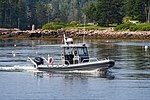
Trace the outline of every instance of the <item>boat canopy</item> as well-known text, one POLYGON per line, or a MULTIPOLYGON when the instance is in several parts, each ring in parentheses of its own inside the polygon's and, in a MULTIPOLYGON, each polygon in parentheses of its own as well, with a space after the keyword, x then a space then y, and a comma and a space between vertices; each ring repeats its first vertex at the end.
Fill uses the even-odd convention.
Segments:
POLYGON ((68 44, 70 45, 65 45, 61 46, 63 49, 63 59, 64 57, 66 61, 69 61, 64 63, 67 64, 69 62, 71 64, 79 63, 88 62, 89 61, 89 57, 87 47, 85 44, 68 44))

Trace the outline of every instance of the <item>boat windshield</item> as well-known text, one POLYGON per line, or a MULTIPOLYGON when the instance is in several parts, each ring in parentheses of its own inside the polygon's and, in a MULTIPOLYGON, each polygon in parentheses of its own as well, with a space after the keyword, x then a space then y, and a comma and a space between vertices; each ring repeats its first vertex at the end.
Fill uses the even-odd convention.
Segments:
POLYGON ((67 47, 65 48, 64 49, 64 54, 67 55, 65 54, 69 55, 72 54, 73 55, 86 56, 88 56, 88 52, 87 47, 69 47, 71 48, 67 47))
POLYGON ((82 48, 78 48, 78 54, 81 55, 88 56, 88 52, 86 47, 80 47, 82 48))

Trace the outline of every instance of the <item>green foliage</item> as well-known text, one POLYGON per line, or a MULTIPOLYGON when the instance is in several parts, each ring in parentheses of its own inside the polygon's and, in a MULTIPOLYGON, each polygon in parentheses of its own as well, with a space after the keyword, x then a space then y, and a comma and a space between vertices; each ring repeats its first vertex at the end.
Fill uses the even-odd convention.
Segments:
POLYGON ((86 30, 105 30, 109 28, 99 26, 95 26, 91 25, 90 26, 86 26, 85 29, 86 30))
POLYGON ((89 2, 84 8, 83 10, 85 14, 88 19, 88 21, 93 22, 95 19, 95 15, 96 7, 95 3, 91 2, 89 2))
POLYGON ((124 24, 130 23, 128 22, 133 18, 131 17, 124 17, 122 21, 124 24))
POLYGON ((37 27, 41 27, 43 24, 47 23, 47 17, 46 13, 47 9, 46 10, 47 7, 48 6, 41 2, 38 2, 36 6, 37 6, 36 11, 36 21, 37 19, 36 24, 39 26, 37 27))
POLYGON ((41 28, 44 30, 58 30, 59 29, 67 27, 65 26, 67 25, 61 22, 52 22, 47 24, 46 24, 41 28))
POLYGON ((118 25, 117 28, 116 26, 114 30, 117 31, 119 30, 124 31, 129 29, 131 25, 132 24, 120 24, 122 25, 118 25))
POLYGON ((108 28, 104 27, 92 25, 84 24, 86 25, 82 24, 77 24, 77 22, 75 21, 70 22, 72 23, 66 24, 62 22, 54 22, 48 23, 44 25, 43 25, 42 29, 45 30, 54 30, 63 29, 61 28, 66 29, 73 29, 71 28, 76 29, 81 29, 84 30, 82 29, 89 30, 95 30, 99 29, 100 30, 104 30, 108 28))
POLYGON ((125 14, 126 16, 130 16, 131 18, 135 20, 140 20, 138 21, 142 22, 146 21, 146 16, 147 16, 145 12, 146 7, 146 3, 147 5, 148 3, 147 4, 148 0, 125 0, 125 3, 124 8, 125 14))
POLYGON ((23 0, 19 0, 18 3, 18 14, 19 12, 18 19, 18 28, 23 29, 27 27, 27 13, 26 12, 27 8, 25 4, 25 1, 23 0))
POLYGON ((18 17, 18 9, 19 11, 17 4, 18 6, 18 0, 9 0, 9 2, 6 0, 0 0, 0 16, 1 14, 0 23, 0 27, 10 27, 14 26, 12 27, 17 27, 18 22, 17 24, 18 19, 17 15, 18 17))
POLYGON ((150 31, 150 26, 146 26, 144 25, 142 26, 132 26, 130 27, 130 31, 150 31))
POLYGON ((119 30, 123 31, 127 30, 134 31, 150 31, 150 24, 139 24, 135 25, 137 24, 133 24, 129 23, 131 24, 124 24, 118 25, 115 29, 115 31, 121 31, 119 30))
MULTIPOLYGON (((72 21, 76 21, 80 23, 84 23, 84 17, 83 19, 84 13, 86 16, 86 22, 95 22, 102 26, 108 26, 111 24, 119 24, 122 22, 122 18, 126 16, 128 16, 141 22, 145 22, 147 17, 148 17, 148 9, 149 5, 148 0, 0 0, 0 27, 12 28, 16 28, 18 27, 22 29, 31 29, 32 24, 33 24, 37 27, 35 28, 40 28, 45 24, 51 22, 60 22, 69 23, 72 21)), ((77 25, 72 25, 75 26, 77 25)), ((144 29, 145 30, 148 28, 144 29)))
POLYGON ((142 31, 150 31, 150 26, 143 26, 142 29, 142 31))
POLYGON ((130 32, 131 31, 136 31, 140 29, 141 27, 140 26, 132 25, 129 27, 130 32))
POLYGON ((76 21, 71 21, 68 25, 69 26, 73 26, 71 27, 77 26, 78 22, 76 21))
MULTIPOLYGON (((9 27, 7 28, 14 27, 18 27, 24 29, 31 29, 32 24, 33 24, 37 27, 35 28, 40 28, 45 24, 51 22, 63 22, 68 23, 73 20, 75 20, 78 22, 82 23, 83 21, 83 12, 82 10, 84 6, 90 0, 0 0, 0 27, 9 27), (19 25, 18 24, 19 22, 19 25)), ((91 0, 94 1, 96 0, 91 0)))
POLYGON ((121 14, 122 10, 122 0, 97 0, 97 2, 96 3, 92 3, 92 2, 85 7, 84 11, 87 17, 91 19, 92 20, 93 20, 99 24, 97 25, 104 26, 109 26, 109 24, 117 23, 118 24, 122 22, 123 14, 122 12, 121 14))

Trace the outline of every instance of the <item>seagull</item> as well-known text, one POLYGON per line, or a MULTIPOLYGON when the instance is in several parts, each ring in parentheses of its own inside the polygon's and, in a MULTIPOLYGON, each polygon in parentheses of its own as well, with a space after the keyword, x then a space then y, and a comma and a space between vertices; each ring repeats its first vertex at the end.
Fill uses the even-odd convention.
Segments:
POLYGON ((12 51, 12 52, 13 57, 17 56, 16 55, 14 51, 12 51))
POLYGON ((38 54, 37 50, 35 53, 38 54))
POLYGON ((148 48, 147 44, 145 47, 144 45, 145 50, 146 52, 148 48))

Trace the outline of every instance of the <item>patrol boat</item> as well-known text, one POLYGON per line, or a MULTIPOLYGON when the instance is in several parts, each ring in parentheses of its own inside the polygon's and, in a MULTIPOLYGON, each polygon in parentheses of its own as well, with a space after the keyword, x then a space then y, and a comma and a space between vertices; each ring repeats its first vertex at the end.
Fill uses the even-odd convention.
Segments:
POLYGON ((38 57, 32 58, 28 57, 29 60, 33 63, 34 67, 40 71, 55 72, 63 72, 82 71, 100 70, 106 70, 114 66, 115 62, 115 61, 108 58, 102 59, 103 60, 99 60, 96 58, 91 58, 89 57, 88 48, 86 44, 85 43, 79 44, 74 44, 72 38, 66 38, 64 34, 64 44, 60 46, 63 50, 62 51, 61 59, 59 60, 54 60, 53 57, 48 56, 48 59, 47 59, 43 57, 38 57))

